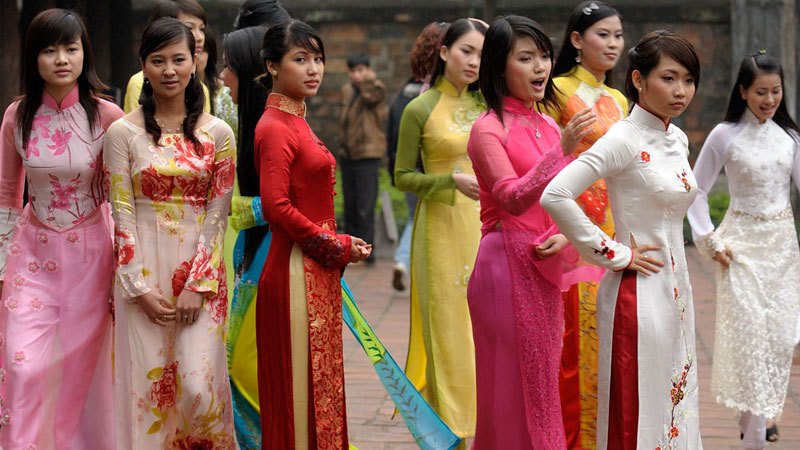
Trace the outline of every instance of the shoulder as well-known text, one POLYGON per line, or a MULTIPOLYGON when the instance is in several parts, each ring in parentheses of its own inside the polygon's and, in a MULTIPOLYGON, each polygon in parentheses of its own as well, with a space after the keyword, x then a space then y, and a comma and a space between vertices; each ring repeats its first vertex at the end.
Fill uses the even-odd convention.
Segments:
POLYGON ((3 115, 2 121, 5 125, 6 122, 11 123, 15 122, 18 110, 20 104, 20 100, 15 100, 7 107, 3 115))
POLYGON ((427 119, 438 102, 440 98, 440 92, 434 89, 430 89, 410 101, 404 110, 403 115, 406 116, 413 117, 423 122, 427 119))
POLYGON ((103 128, 107 128, 112 123, 124 116, 124 112, 119 106, 114 103, 104 99, 98 99, 98 106, 100 121, 103 128))
POLYGON ((476 135, 488 131, 493 131, 497 129, 503 129, 503 124, 497 114, 494 110, 489 110, 480 114, 473 124, 471 131, 471 135, 476 135))

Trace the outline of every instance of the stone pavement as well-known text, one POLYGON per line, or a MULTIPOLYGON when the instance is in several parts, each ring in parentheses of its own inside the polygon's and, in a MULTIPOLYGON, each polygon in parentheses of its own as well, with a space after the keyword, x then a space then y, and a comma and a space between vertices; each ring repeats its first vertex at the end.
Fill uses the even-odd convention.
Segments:
MULTIPOLYGON (((345 350, 345 368, 348 421, 351 443, 361 450, 409 450, 417 448, 400 416, 392 420, 393 405, 372 368, 366 356, 345 326, 344 336, 345 350)), ((687 255, 693 287, 696 313, 697 345, 701 394, 701 426, 705 450, 741 450, 737 422, 732 411, 716 404, 710 394, 711 361, 713 356, 715 300, 713 266, 700 258, 694 248, 687 248, 687 255)), ((396 292, 391 288, 392 260, 378 260, 374 266, 355 265, 347 269, 346 277, 361 310, 387 348, 401 365, 405 362, 407 347, 409 299, 408 292, 396 292)), ((779 425, 781 441, 767 445, 770 450, 800 450, 800 352, 797 352, 784 413, 779 425)))

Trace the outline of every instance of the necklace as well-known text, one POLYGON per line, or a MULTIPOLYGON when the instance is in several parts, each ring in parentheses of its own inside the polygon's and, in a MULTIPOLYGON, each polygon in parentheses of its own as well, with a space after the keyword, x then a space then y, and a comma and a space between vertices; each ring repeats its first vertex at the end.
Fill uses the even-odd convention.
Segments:
POLYGON ((166 127, 164 123, 154 116, 154 118, 157 124, 161 129, 163 133, 170 134, 178 134, 182 133, 184 120, 185 120, 185 116, 179 121, 178 125, 174 128, 170 128, 166 127))
POLYGON ((541 138, 541 134, 539 130, 539 116, 534 111, 534 115, 536 119, 535 122, 535 136, 537 139, 541 138))

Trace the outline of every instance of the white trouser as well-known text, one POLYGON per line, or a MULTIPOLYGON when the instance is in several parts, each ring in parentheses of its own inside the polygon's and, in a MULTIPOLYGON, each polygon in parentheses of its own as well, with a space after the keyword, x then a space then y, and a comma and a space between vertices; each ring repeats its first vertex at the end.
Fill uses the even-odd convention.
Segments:
POLYGON ((765 416, 755 415, 749 412, 742 412, 739 421, 740 430, 744 435, 742 444, 744 449, 749 450, 761 450, 765 448, 766 444, 766 425, 767 419, 765 416))

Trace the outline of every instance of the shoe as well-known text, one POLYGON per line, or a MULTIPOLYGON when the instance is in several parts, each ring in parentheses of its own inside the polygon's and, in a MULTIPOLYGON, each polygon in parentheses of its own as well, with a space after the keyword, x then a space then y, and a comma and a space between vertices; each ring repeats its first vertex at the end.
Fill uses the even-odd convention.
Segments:
POLYGON ((404 263, 396 263, 393 270, 393 274, 392 285, 395 290, 400 291, 404 291, 405 289, 404 279, 406 274, 406 269, 404 263))
POLYGON ((766 440, 770 442, 774 442, 778 441, 780 437, 779 434, 778 429, 776 424, 773 424, 772 426, 766 429, 766 440))

